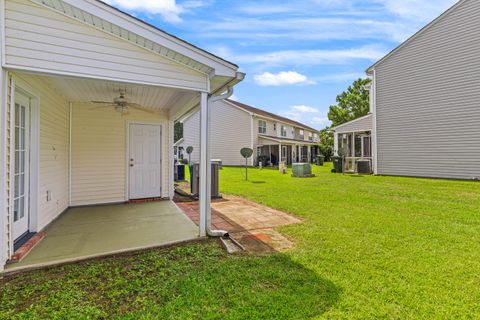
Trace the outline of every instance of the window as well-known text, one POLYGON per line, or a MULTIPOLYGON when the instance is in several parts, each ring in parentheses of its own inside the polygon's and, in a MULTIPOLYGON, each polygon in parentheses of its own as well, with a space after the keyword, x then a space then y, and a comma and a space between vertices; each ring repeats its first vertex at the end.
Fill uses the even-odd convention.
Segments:
POLYGON ((314 133, 310 132, 308 134, 308 139, 309 141, 313 141, 313 134, 314 133))
POLYGON ((266 134, 267 128, 266 129, 267 124, 266 121, 262 120, 258 120, 258 133, 265 134, 266 134))
POLYGON ((303 140, 304 138, 304 130, 302 129, 299 130, 300 139, 303 140))
POLYGON ((287 130, 286 126, 282 125, 281 126, 281 135, 282 137, 286 137, 287 135, 287 130))

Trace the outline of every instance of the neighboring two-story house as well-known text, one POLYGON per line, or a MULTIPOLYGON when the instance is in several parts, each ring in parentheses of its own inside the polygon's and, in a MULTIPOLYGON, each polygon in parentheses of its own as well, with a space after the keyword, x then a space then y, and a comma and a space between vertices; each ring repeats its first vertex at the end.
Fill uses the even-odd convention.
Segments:
MULTIPOLYGON (((246 147, 254 149, 254 156, 248 160, 248 165, 258 165, 261 161, 263 166, 278 165, 280 161, 284 161, 288 164, 295 162, 311 162, 318 153, 319 136, 317 130, 296 121, 232 100, 217 101, 212 107, 211 114, 211 153, 212 159, 220 159, 224 165, 245 165, 245 160, 240 153, 240 149, 246 147)), ((178 156, 188 158, 185 151, 188 146, 192 146, 194 150, 190 156, 192 161, 199 161, 199 132, 200 116, 199 112, 194 112, 183 119, 183 138, 177 142, 178 156)))

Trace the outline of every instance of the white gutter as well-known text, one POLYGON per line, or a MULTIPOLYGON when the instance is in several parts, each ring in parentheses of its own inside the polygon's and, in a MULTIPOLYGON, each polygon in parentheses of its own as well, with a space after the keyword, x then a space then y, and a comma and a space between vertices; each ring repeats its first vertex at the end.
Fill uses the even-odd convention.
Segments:
POLYGON ((73 103, 69 101, 69 144, 68 149, 69 147, 68 154, 68 162, 69 160, 68 169, 68 173, 69 177, 68 180, 69 185, 68 196, 69 206, 72 206, 72 115, 73 109, 72 111, 73 103))

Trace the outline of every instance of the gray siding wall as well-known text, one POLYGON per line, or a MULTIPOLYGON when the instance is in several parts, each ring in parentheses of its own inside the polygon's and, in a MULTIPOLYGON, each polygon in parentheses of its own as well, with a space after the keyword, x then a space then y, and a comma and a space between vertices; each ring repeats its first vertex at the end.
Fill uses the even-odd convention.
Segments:
POLYGON ((480 1, 470 0, 465 2, 376 67, 377 97, 377 108, 378 174, 469 179, 480 176, 480 1))
MULTIPOLYGON (((240 149, 244 147, 252 148, 252 131, 251 116, 246 112, 223 101, 218 101, 212 106, 211 115, 211 159, 221 159, 224 165, 244 165, 245 161, 240 154, 240 149)), ((188 146, 193 146, 192 161, 199 161, 200 153, 199 143, 200 113, 197 112, 184 122, 184 142, 180 145, 185 148, 188 146)), ((253 130, 258 131, 257 123, 255 124, 253 130)), ((253 158, 250 158, 248 162, 251 166, 253 158)))
POLYGON ((371 131, 372 129, 372 116, 371 114, 364 117, 357 119, 336 127, 334 132, 341 133, 357 132, 362 131, 371 131))

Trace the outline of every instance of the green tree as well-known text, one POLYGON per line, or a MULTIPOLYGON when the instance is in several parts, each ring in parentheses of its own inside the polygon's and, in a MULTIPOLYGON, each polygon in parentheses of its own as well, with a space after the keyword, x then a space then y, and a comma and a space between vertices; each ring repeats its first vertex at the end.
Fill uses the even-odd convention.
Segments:
POLYGON ((174 127, 174 141, 176 142, 183 138, 183 123, 179 122, 175 122, 174 127))
POLYGON ((333 105, 329 107, 328 117, 334 127, 363 116, 369 112, 369 93, 366 87, 371 81, 371 79, 358 79, 345 91, 338 95, 336 99, 338 105, 333 105))
POLYGON ((330 129, 331 128, 327 126, 327 127, 319 131, 320 142, 319 147, 320 151, 325 157, 325 161, 330 161, 333 154, 334 139, 333 134, 330 129))

